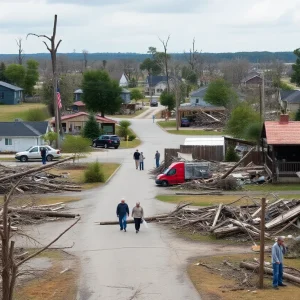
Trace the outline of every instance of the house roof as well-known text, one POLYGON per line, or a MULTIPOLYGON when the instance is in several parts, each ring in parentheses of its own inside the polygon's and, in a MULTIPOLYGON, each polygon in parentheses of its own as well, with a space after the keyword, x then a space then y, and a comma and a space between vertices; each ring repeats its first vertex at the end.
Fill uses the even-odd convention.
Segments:
POLYGON ((254 78, 257 77, 261 78, 261 75, 257 72, 250 72, 246 77, 242 79, 242 83, 243 82, 245 83, 254 78))
MULTIPOLYGON (((149 86, 153 87, 157 85, 158 83, 163 82, 167 82, 167 76, 157 75, 153 75, 151 76, 147 76, 147 82, 149 85, 149 86)), ((170 76, 169 75, 169 80, 174 80, 174 77, 170 76)))
POLYGON ((264 123, 263 134, 265 131, 265 136, 268 144, 271 145, 300 145, 300 121, 292 121, 284 123, 281 123, 277 121, 267 121, 264 123))
POLYGON ((1 81, 0 82, 0 86, 3 86, 7 88, 15 91, 20 91, 24 89, 21 88, 8 83, 1 81))
MULTIPOLYGON (((63 121, 68 120, 81 116, 89 116, 89 114, 85 112, 77 112, 79 113, 65 115, 61 117, 62 122, 63 121)), ((95 117, 97 121, 101 122, 102 123, 117 123, 117 122, 111 119, 104 117, 99 116, 101 115, 96 115, 95 117)), ((55 124, 55 120, 54 117, 51 121, 52 124, 55 124)))
POLYGON ((74 91, 74 94, 83 94, 83 93, 82 89, 78 89, 74 91))
POLYGON ((82 106, 80 107, 85 106, 85 105, 86 104, 81 101, 76 101, 72 104, 76 106, 82 106))
POLYGON ((0 122, 0 136, 3 137, 31 137, 40 136, 46 133, 47 131, 48 126, 48 122, 44 121, 42 122, 26 122, 18 121, 16 122, 0 122))
POLYGON ((114 80, 118 81, 119 83, 121 79, 123 75, 124 75, 127 81, 129 81, 129 80, 125 73, 123 72, 125 71, 119 70, 112 70, 114 71, 109 71, 108 73, 111 79, 112 78, 114 80))
POLYGON ((298 90, 287 91, 285 90, 280 90, 280 94, 281 100, 286 101, 291 104, 300 104, 300 91, 298 90))
POLYGON ((190 97, 199 97, 204 98, 205 95, 207 90, 207 87, 201 87, 203 88, 199 88, 199 89, 194 91, 190 93, 190 97))

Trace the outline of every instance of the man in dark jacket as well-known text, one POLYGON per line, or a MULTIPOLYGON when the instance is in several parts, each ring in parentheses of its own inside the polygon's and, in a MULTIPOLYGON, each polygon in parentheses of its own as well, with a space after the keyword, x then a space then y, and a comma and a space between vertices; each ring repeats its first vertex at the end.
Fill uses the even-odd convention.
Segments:
POLYGON ((118 204, 116 212, 118 218, 119 218, 120 229, 122 232, 123 228, 125 233, 126 232, 127 222, 127 215, 129 218, 129 208, 127 204, 126 205, 125 200, 123 197, 121 200, 121 203, 118 204))
POLYGON ((42 159, 42 164, 46 164, 47 150, 45 147, 41 147, 40 150, 41 155, 42 159))
POLYGON ((137 149, 134 153, 133 158, 135 160, 135 164, 137 170, 139 166, 139 164, 140 154, 138 150, 137 149))

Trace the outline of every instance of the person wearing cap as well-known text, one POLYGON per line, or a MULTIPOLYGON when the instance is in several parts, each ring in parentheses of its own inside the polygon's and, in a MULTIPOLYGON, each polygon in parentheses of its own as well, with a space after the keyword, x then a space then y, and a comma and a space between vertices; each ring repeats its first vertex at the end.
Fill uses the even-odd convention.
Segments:
POLYGON ((138 150, 136 150, 133 155, 133 158, 135 162, 136 169, 138 169, 139 166, 140 154, 138 150))
POLYGON ((137 202, 135 207, 132 210, 132 216, 134 219, 134 220, 135 225, 136 233, 138 233, 140 229, 140 225, 144 216, 144 212, 142 207, 140 206, 140 202, 137 202))
POLYGON ((272 256, 273 276, 273 288, 277 290, 279 289, 278 286, 284 287, 287 285, 282 282, 283 278, 283 255, 285 254, 286 250, 286 249, 284 245, 284 238, 282 237, 278 237, 276 242, 275 243, 272 247, 272 256))
POLYGON ((127 222, 127 215, 129 218, 129 208, 127 204, 126 205, 125 200, 123 197, 121 200, 121 203, 118 204, 116 212, 118 218, 119 218, 120 229, 122 232, 123 228, 125 233, 126 232, 127 222))

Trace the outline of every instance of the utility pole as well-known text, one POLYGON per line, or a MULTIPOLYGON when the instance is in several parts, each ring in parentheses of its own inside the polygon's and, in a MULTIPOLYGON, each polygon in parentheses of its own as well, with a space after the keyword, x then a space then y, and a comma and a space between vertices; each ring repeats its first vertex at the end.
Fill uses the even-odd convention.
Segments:
POLYGON ((261 122, 263 123, 265 119, 265 82, 264 73, 262 73, 262 77, 261 94, 261 122))
POLYGON ((150 105, 151 107, 152 99, 152 69, 150 69, 149 76, 150 74, 149 78, 150 76, 150 105))
POLYGON ((264 284, 264 262, 265 234, 265 214, 266 202, 266 198, 262 198, 261 207, 261 212, 260 231, 260 256, 259 275, 259 288, 262 289, 263 289, 264 284))

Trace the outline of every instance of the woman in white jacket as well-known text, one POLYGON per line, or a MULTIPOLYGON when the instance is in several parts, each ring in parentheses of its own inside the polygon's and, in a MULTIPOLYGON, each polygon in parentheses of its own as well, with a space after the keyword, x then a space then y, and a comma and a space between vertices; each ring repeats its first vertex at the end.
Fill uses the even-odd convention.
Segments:
POLYGON ((140 170, 144 170, 144 162, 145 158, 143 154, 143 152, 141 152, 140 155, 139 162, 140 170))

